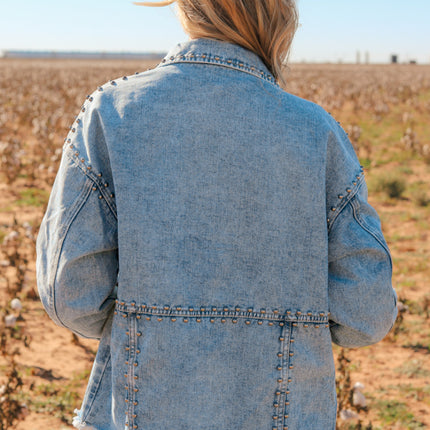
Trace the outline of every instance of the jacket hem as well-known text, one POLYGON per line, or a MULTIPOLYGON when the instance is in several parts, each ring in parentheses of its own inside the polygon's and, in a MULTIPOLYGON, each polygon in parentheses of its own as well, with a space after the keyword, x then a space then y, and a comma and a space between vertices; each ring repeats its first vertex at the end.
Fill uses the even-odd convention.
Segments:
POLYGON ((83 429, 88 430, 97 430, 92 426, 90 426, 82 420, 81 415, 81 410, 79 410, 75 409, 74 412, 76 415, 73 419, 73 423, 72 421, 73 427, 74 427, 81 430, 83 429))

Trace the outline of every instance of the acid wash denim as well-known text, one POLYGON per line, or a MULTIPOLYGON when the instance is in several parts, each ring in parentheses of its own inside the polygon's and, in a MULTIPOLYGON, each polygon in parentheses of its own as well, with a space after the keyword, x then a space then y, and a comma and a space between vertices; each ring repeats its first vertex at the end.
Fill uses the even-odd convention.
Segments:
POLYGON ((101 340, 83 403, 74 421, 76 428, 101 430, 134 429, 157 430, 255 430, 334 429, 336 417, 335 373, 331 342, 346 347, 358 347, 376 343, 388 333, 396 317, 396 296, 391 284, 392 262, 376 212, 368 203, 364 175, 348 137, 339 124, 319 106, 282 91, 258 56, 234 44, 201 38, 177 45, 155 69, 107 82, 87 98, 64 144, 62 159, 37 240, 37 282, 43 306, 55 322, 82 336, 101 340))

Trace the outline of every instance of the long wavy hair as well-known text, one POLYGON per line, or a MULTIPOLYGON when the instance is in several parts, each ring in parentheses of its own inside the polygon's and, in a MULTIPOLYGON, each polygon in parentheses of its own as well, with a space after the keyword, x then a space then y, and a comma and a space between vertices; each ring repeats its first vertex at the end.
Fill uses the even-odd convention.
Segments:
POLYGON ((293 38, 298 26, 298 15, 295 0, 166 0, 155 2, 135 2, 135 4, 147 6, 164 6, 177 3, 179 17, 186 33, 192 38, 210 38, 232 43, 239 45, 259 55, 273 75, 283 87, 285 83, 282 74, 282 69, 288 58, 293 38))

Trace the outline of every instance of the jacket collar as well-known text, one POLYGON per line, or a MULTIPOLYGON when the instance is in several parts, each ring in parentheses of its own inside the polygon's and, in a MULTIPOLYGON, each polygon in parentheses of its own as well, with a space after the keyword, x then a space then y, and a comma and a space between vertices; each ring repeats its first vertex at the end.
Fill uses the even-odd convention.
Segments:
POLYGON ((250 74, 267 81, 277 86, 276 80, 270 72, 260 57, 256 54, 238 45, 213 39, 208 39, 200 38, 198 39, 192 39, 178 44, 170 50, 161 62, 159 66, 169 65, 175 63, 190 63, 211 64, 234 69, 250 74))

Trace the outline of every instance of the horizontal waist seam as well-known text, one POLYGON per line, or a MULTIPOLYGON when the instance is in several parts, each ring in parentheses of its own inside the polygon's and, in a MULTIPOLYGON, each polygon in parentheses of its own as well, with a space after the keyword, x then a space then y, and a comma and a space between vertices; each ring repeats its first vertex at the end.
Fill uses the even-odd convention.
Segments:
POLYGON ((329 314, 319 313, 303 313, 300 311, 288 311, 284 313, 262 312, 251 310, 215 309, 212 307, 201 309, 183 309, 182 307, 152 306, 148 306, 144 304, 140 305, 118 301, 117 300, 115 308, 116 312, 127 314, 132 314, 163 317, 167 318, 174 317, 203 318, 227 318, 253 320, 259 320, 279 322, 311 323, 318 324, 327 324, 329 320, 329 314))

